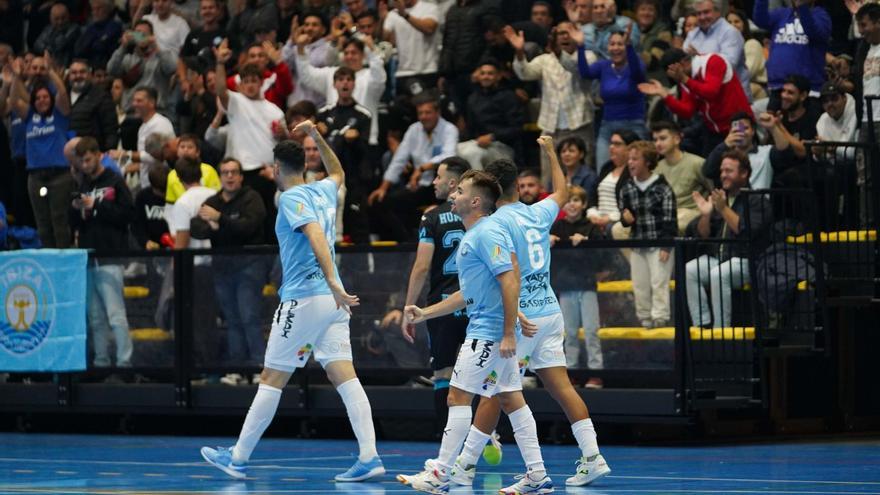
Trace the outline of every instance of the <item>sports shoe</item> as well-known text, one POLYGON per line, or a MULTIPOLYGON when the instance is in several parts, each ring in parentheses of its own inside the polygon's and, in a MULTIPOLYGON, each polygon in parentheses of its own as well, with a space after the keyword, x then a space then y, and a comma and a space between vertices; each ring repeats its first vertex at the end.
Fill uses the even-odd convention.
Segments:
POLYGON ((247 475, 247 463, 237 464, 232 461, 232 448, 217 447, 216 449, 208 447, 203 447, 200 452, 204 459, 211 464, 224 472, 230 476, 237 479, 244 479, 247 475))
POLYGON ((428 458, 430 459, 426 459, 423 466, 423 470, 427 471, 431 471, 437 468, 437 459, 435 458, 428 458))
POLYGON ((358 460, 344 473, 336 475, 334 479, 338 482, 354 482, 366 480, 373 477, 385 474, 385 469, 378 455, 366 462, 362 462, 358 460))
POLYGON ((397 480, 406 485, 410 486, 414 489, 422 492, 443 495, 448 494, 449 490, 449 481, 442 479, 446 477, 439 469, 426 470, 414 475, 398 475, 397 480))
POLYGON ((594 378, 589 378, 589 380, 584 384, 584 388, 589 389, 602 389, 604 385, 602 378, 598 378, 592 377, 594 378))
POLYGON ((496 465, 501 463, 503 451, 502 450, 502 445, 500 442, 500 437, 494 430, 489 438, 489 443, 484 447, 482 456, 485 461, 491 465, 496 465), (493 456, 497 460, 493 463, 492 461, 493 456), (490 454, 489 458, 486 454, 490 454), (497 454, 497 456, 491 455, 493 454, 497 454))
POLYGON ((466 486, 472 486, 476 472, 476 465, 464 465, 460 462, 461 458, 457 458, 449 474, 449 481, 457 485, 466 486))
POLYGON ((500 495, 505 495, 546 494, 554 491, 552 480, 545 474, 539 479, 534 479, 531 470, 527 474, 515 476, 518 481, 514 484, 498 491, 500 495))
POLYGON ((566 480, 566 486, 583 486, 591 483, 611 473, 610 468, 600 453, 590 457, 580 457, 575 475, 566 480))

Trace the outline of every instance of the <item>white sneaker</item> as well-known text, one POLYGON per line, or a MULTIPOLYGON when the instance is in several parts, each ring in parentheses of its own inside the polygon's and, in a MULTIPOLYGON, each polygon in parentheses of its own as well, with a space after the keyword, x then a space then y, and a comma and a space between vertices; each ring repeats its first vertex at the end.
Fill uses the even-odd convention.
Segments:
POLYGON ((539 479, 534 479, 531 471, 525 474, 517 476, 518 482, 505 488, 500 489, 498 494, 507 495, 543 494, 552 493, 554 490, 552 480, 545 474, 539 479))
POLYGON ((466 466, 461 463, 459 458, 457 458, 449 474, 449 481, 457 485, 466 486, 472 486, 476 472, 476 465, 470 465, 466 466))
POLYGON ((425 460, 423 467, 424 472, 425 471, 432 471, 437 468, 437 459, 433 458, 430 458, 425 460))
POLYGON ((611 470, 601 454, 597 454, 594 456, 588 457, 580 457, 575 475, 566 480, 566 486, 582 486, 587 485, 611 473, 611 470))
POLYGON ((443 495, 448 494, 449 490, 449 481, 444 479, 446 475, 437 469, 432 470, 426 470, 414 475, 398 475, 397 480, 404 484, 409 486, 418 491, 434 494, 443 495))
POLYGON ((241 374, 235 373, 230 373, 220 378, 220 383, 227 385, 234 386, 241 384, 244 379, 241 374))

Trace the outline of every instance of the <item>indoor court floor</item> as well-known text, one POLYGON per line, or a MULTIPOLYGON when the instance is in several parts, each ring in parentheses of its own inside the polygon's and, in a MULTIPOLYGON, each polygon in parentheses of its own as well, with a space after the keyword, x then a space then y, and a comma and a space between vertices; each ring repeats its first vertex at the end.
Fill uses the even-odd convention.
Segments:
MULTIPOLYGON (((236 482, 200 459, 199 446, 231 445, 233 438, 16 434, 0 434, 0 494, 262 494, 313 494, 344 493, 367 495, 414 493, 393 479, 397 473, 413 473, 420 470, 423 460, 437 454, 437 443, 380 442, 379 446, 388 474, 369 483, 334 483, 331 478, 352 464, 355 441, 265 438, 253 456, 248 479, 236 482)), ((880 494, 880 439, 874 438, 861 441, 808 442, 719 446, 650 447, 608 446, 602 450, 613 471, 611 475, 588 488, 566 488, 563 480, 575 470, 576 446, 546 445, 542 452, 558 493, 601 494, 717 494, 880 494)), ((513 476, 521 472, 521 459, 514 444, 505 444, 502 464, 492 467, 481 464, 474 486, 453 488, 451 495, 496 493, 500 487, 513 483, 513 476)))

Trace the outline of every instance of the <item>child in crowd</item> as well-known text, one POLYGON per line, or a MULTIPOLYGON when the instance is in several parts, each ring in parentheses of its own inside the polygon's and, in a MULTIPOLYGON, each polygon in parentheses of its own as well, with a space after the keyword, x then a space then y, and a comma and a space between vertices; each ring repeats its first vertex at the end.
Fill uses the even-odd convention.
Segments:
MULTIPOLYGON (((654 173, 659 157, 654 144, 644 141, 637 141, 628 146, 628 166, 631 177, 621 187, 618 194, 622 225, 632 227, 631 239, 658 240, 673 239, 677 234, 677 209, 674 191, 664 177, 654 173)), ((631 276, 635 299, 636 314, 642 326, 648 329, 670 326, 669 280, 673 267, 672 247, 668 247, 634 248, 630 257, 631 276)))
MULTIPOLYGON (((568 259, 562 264, 567 267, 578 266, 579 270, 563 269, 554 271, 551 283, 558 290, 558 298, 564 321, 566 365, 569 369, 577 367, 581 349, 578 333, 579 328, 584 328, 588 368, 592 370, 603 369, 603 358, 598 333, 600 323, 597 291, 597 278, 608 272, 596 273, 595 267, 603 266, 603 249, 595 249, 588 252, 571 250, 565 250, 554 253, 554 260, 558 263, 560 259, 568 259)), ((584 188, 577 186, 569 186, 570 199, 563 208, 564 217, 556 220, 550 231, 550 241, 552 246, 581 246, 590 239, 599 239, 603 237, 602 229, 594 224, 584 216, 587 205, 587 193, 584 188)), ((600 378, 590 377, 584 386, 587 388, 602 388, 603 384, 600 378)))

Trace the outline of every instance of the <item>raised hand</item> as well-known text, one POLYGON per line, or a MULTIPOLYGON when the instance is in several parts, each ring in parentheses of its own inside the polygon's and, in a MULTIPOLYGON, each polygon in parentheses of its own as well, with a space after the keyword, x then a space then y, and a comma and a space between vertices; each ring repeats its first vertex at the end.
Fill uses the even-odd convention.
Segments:
POLYGON ((692 191, 692 197, 696 204, 699 211, 702 215, 710 215, 713 210, 713 205, 710 201, 706 199, 697 191, 692 191))
POLYGON ((583 31, 573 24, 567 24, 568 33, 571 38, 578 46, 582 46, 584 43, 584 39, 585 39, 583 31))
POLYGON ((512 47, 518 52, 524 50, 525 39, 524 36, 523 31, 515 31, 510 25, 506 25, 503 29, 503 34, 512 47))
POLYGON ((554 142, 552 136, 546 135, 542 135, 537 138, 537 142, 542 149, 547 153, 552 152, 555 148, 554 142))
POLYGON ((232 52, 229 46, 228 38, 227 40, 225 37, 218 47, 214 48, 214 52, 215 58, 218 63, 225 64, 229 61, 232 56, 232 52))
POLYGON ((311 120, 307 119, 301 122, 294 127, 292 133, 296 133, 298 132, 303 134, 301 135, 306 135, 310 133, 311 130, 316 128, 314 123, 311 120))
POLYGON ((264 51, 271 62, 276 65, 280 63, 282 58, 280 52, 272 42, 265 40, 261 45, 264 51))
POLYGON ((669 93, 667 89, 656 79, 653 79, 648 82, 640 83, 637 86, 638 90, 644 94, 648 96, 657 96, 665 98, 669 93))
POLYGON ((630 20, 628 25, 624 33, 624 45, 626 46, 630 45, 631 41, 631 36, 633 28, 635 21, 630 20))

